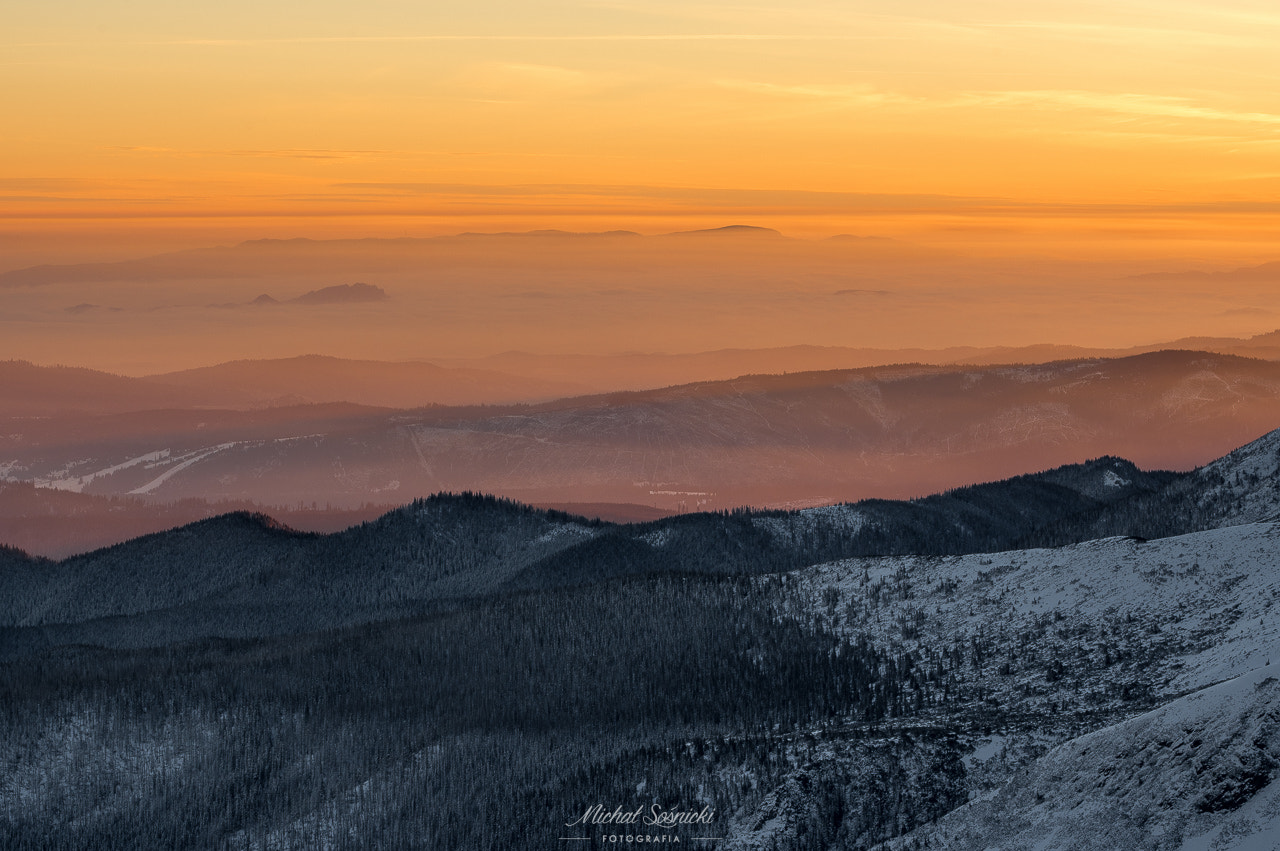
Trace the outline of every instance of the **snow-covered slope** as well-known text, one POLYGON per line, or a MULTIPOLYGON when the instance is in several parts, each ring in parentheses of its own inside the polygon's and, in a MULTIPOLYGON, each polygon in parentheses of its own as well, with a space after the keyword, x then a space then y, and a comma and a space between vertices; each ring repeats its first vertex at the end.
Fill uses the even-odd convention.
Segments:
POLYGON ((1264 523, 1229 527, 1152 541, 1112 538, 1062 548, 952 557, 911 557, 848 560, 801 571, 794 575, 818 615, 851 634, 871 634, 888 643, 926 651, 978 641, 989 646, 972 682, 1023 703, 1054 702, 1056 692, 1085 685, 1101 705, 1115 702, 1107 693, 1117 683, 1141 684, 1159 694, 1176 694, 1216 682, 1280 658, 1280 523, 1264 523))
POLYGON ((1237 500, 1234 522, 1254 522, 1276 518, 1280 513, 1280 430, 1275 430, 1196 471, 1193 482, 1189 484, 1203 506, 1231 499, 1237 500))
MULTIPOLYGON (((965 756, 969 803, 886 844, 885 851, 920 849, 1280 849, 1280 527, 1280 522, 1226 527, 1157 541, 1112 538, 1061 548, 956 557, 856 559, 822 565, 791 574, 792 605, 823 625, 891 648, 913 659, 919 675, 945 684, 948 701, 921 709, 901 726, 918 736, 957 735, 965 756)), ((738 815, 728 848, 767 847, 756 825, 771 825, 769 805, 738 815)), ((781 786, 765 805, 783 800, 798 813, 815 804, 781 786)), ((863 761, 850 749, 844 760, 863 761)))
POLYGON ((886 846, 897 851, 918 847, 963 850, 1110 851, 1114 849, 1272 849, 1280 847, 1280 784, 1276 778, 1280 747, 1280 670, 1267 666, 1185 697, 1131 720, 1075 739, 1049 752, 995 794, 962 806, 933 824, 886 846))

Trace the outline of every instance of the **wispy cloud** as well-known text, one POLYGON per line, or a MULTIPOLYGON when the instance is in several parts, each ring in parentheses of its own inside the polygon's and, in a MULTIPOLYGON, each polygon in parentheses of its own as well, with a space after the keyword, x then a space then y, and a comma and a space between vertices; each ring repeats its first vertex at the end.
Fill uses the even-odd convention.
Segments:
POLYGON ((1179 2, 1179 0, 1147 0, 1143 2, 1130 0, 1134 5, 1151 10, 1165 16, 1196 17, 1205 20, 1246 24, 1254 27, 1261 26, 1280 27, 1280 14, 1239 8, 1231 8, 1225 3, 1219 2, 1212 5, 1198 2, 1179 2))
POLYGON ((1178 47, 1201 46, 1233 47, 1246 45, 1257 46, 1273 42, 1255 34, 1214 32, 1209 30, 1130 26, 1115 24, 1100 24, 1079 22, 1019 20, 1011 21, 985 22, 979 25, 986 29, 1032 31, 1080 40, 1112 44, 1143 43, 1162 43, 1178 47))
POLYGON ((365 150, 317 149, 225 149, 219 150, 197 149, 182 149, 154 146, 108 146, 103 150, 142 154, 159 154, 178 157, 208 157, 212 156, 264 158, 315 159, 350 159, 376 157, 417 155, 422 152, 393 151, 372 149, 365 150))
POLYGON ((152 146, 134 146, 115 145, 111 146, 107 146, 103 149, 108 150, 136 153, 175 153, 176 149, 166 147, 152 146))
POLYGON ((831 85, 814 84, 802 85, 788 85, 746 80, 722 79, 713 82, 719 87, 768 96, 842 102, 852 104, 871 106, 894 104, 913 104, 920 103, 919 99, 861 84, 831 85))
POLYGON ((853 8, 853 4, 838 2, 822 4, 802 3, 775 4, 765 3, 666 3, 649 0, 630 2, 623 0, 597 0, 583 4, 590 7, 636 13, 647 16, 660 15, 675 20, 713 22, 723 25, 740 26, 745 22, 776 28, 789 26, 795 28, 855 28, 860 31, 859 38, 900 38, 911 32, 916 37, 929 31, 950 36, 983 36, 981 28, 941 16, 917 15, 872 11, 866 8, 853 8))
POLYGON ((383 156, 393 153, 388 151, 376 150, 336 150, 314 149, 275 149, 251 150, 233 150, 218 152, 229 156, 306 159, 348 159, 383 156))
POLYGON ((890 105, 923 109, 958 109, 990 107, 1034 108, 1108 113, 1128 119, 1141 118, 1157 118, 1245 125, 1280 126, 1280 113, 1234 110, 1207 106, 1188 97, 1136 93, 1046 89, 966 91, 951 95, 941 95, 927 98, 912 96, 867 85, 783 84, 744 80, 714 80, 713 85, 770 97, 816 100, 861 107, 890 105))
MULTIPOLYGON (((881 36, 853 33, 775 33, 725 32, 721 33, 662 33, 640 34, 616 33, 581 34, 420 34, 395 36, 373 35, 308 36, 233 38, 177 38, 142 40, 117 40, 109 38, 89 40, 5 43, 0 38, 0 45, 10 48, 83 48, 91 46, 146 47, 240 47, 306 45, 445 43, 449 42, 554 43, 739 42, 844 42, 873 40, 881 36)), ((40 64, 44 63, 21 62, 0 64, 40 64)))
POLYGON ((9 177, 0 177, 0 191, 21 191, 44 192, 78 191, 91 187, 101 187, 106 181, 78 178, 46 177, 27 177, 23 178, 9 177))
MULTIPOLYGON (((481 150, 415 149, 219 149, 179 148, 143 145, 111 145, 99 149, 126 154, 155 155, 179 158, 197 158, 216 157, 327 159, 416 159, 426 157, 441 157, 483 159, 499 158, 504 160, 519 159, 568 159, 581 160, 584 156, 577 153, 541 152, 514 150, 487 151, 481 150)), ((592 153, 591 159, 625 159, 624 154, 592 153)), ((0 178, 0 189, 6 185, 6 180, 21 180, 0 178)), ((80 179, 65 179, 68 185, 80 179)), ((104 182, 95 180, 94 186, 104 182)))
POLYGON ((1270 309, 1255 307, 1242 307, 1236 308, 1228 309, 1217 314, 1223 317, 1265 317, 1274 316, 1276 312, 1270 309))
POLYGON ((508 103, 532 98, 580 95, 597 92, 618 81, 613 75, 586 72, 572 68, 543 64, 509 63, 481 63, 467 69, 456 84, 459 90, 479 93, 483 101, 508 103))
POLYGON ((1137 93, 1113 93, 1076 90, 1015 90, 966 93, 956 105, 1039 106, 1050 108, 1077 109, 1107 112, 1128 116, 1154 117, 1257 124, 1280 126, 1280 114, 1270 113, 1227 110, 1200 105, 1188 98, 1137 93))
POLYGON ((239 46, 305 44, 454 42, 680 42, 719 41, 764 42, 791 41, 832 41, 861 40, 864 36, 829 34, 710 33, 622 34, 618 33, 596 34, 429 34, 394 36, 362 36, 358 35, 230 39, 178 39, 143 42, 138 44, 184 46, 239 46))
POLYGON ((1071 203, 1037 202, 991 196, 867 193, 833 191, 707 188, 668 186, 592 184, 475 184, 391 182, 345 182, 331 185, 333 189, 374 198, 401 196, 418 197, 441 196, 554 200, 568 198, 627 198, 657 200, 694 207, 747 208, 796 213, 836 211, 853 214, 952 214, 982 216, 1026 215, 1061 216, 1111 216, 1187 214, 1280 214, 1280 202, 1128 203, 1071 203))

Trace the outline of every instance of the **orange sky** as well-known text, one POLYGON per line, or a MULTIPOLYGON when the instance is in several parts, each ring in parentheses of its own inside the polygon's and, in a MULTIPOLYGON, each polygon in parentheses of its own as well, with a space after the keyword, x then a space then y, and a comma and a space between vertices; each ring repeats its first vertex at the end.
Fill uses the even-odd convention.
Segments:
POLYGON ((841 232, 903 236, 985 252, 1049 249, 1084 242, 1113 254, 1264 260, 1280 231, 1280 14, 1271 2, 1162 0, 929 2, 545 2, 485 0, 464 4, 298 2, 187 4, 142 0, 52 0, 7 9, 0 52, 0 265, 8 268, 79 252, 78 260, 145 248, 264 236, 413 235, 539 227, 656 231, 743 221, 816 237, 841 232))

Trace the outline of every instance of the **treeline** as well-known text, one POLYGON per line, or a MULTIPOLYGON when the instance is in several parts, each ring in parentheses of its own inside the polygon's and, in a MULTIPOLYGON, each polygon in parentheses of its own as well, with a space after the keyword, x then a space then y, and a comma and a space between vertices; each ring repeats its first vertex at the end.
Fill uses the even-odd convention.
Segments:
POLYGON ((1178 474, 1145 474, 1128 465, 1121 468, 1129 483, 1118 489, 1099 488, 1102 477, 1124 461, 1102 460, 907 502, 867 501, 840 511, 803 513, 740 511, 678 516, 644 524, 618 525, 589 521, 477 494, 437 495, 335 535, 296 534, 260 515, 230 514, 56 563, 23 560, 15 554, 0 572, 0 627, 5 653, 24 653, 44 645, 91 643, 120 647, 143 646, 215 636, 247 637, 316 631, 442 610, 494 593, 569 587, 627 577, 769 574, 856 556, 961 554, 1060 545, 1115 534, 1156 537, 1213 526, 1237 508, 1236 488, 1219 488, 1210 500, 1178 474))
MULTIPOLYGON (((0 627, 33 627, 45 641, 140 646, 211 636, 235 637, 321 630, 404 615, 426 600, 486 595, 530 561, 583 539, 573 531, 590 527, 586 522, 567 524, 565 515, 539 511, 504 500, 465 494, 425 499, 337 535, 291 532, 265 515, 244 513, 225 515, 55 563, 31 562, 0 571, 0 627)), ((10 644, 31 640, 10 630, 10 644)))
POLYGON ((1266 481, 1254 473, 1236 474, 1230 481, 1221 473, 1202 470, 1194 475, 1179 476, 1159 490, 1134 494, 1130 498, 1080 513, 1058 517, 1048 517, 1038 527, 1019 538, 1011 548, 1061 546, 1086 540, 1122 535, 1146 539, 1154 539, 1192 533, 1238 522, 1248 504, 1250 495, 1262 488, 1280 492, 1280 481, 1266 481))
POLYGON ((288 847, 553 848, 568 815, 596 802, 660 803, 665 807, 713 804, 726 814, 749 804, 795 767, 776 746, 800 730, 881 723, 938 701, 937 688, 913 664, 863 640, 850 640, 786 615, 781 583, 671 577, 615 581, 559 591, 506 595, 440 614, 316 634, 260 640, 212 641, 133 652, 68 646, 2 664, 0 675, 0 846, 19 848, 259 847, 277 840, 288 847))
POLYGON ((1044 473, 1022 476, 1000 482, 967 487, 912 501, 867 500, 849 506, 845 515, 744 510, 673 517, 638 526, 608 527, 590 541, 559 551, 528 567, 512 585, 518 588, 576 584, 615 575, 653 575, 666 573, 773 574, 844 558, 907 555, 939 556, 1003 551, 1035 546, 1058 546, 1098 537, 1096 528, 1121 529, 1104 534, 1135 534, 1152 528, 1143 521, 1159 516, 1168 527, 1193 514, 1189 511, 1159 512, 1166 492, 1186 477, 1175 473, 1145 473, 1120 459, 1104 458, 1044 473), (1111 490, 1099 486, 1104 474, 1118 465, 1128 478, 1126 485, 1111 490))

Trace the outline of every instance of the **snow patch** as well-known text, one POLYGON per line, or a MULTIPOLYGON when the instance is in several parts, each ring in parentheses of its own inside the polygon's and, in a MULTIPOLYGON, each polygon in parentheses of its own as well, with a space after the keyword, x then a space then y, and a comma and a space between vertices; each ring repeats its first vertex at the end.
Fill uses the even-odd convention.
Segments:
POLYGON ((196 453, 169 469, 153 480, 129 492, 130 495, 144 495, 152 492, 165 482, 181 471, 208 457, 217 453, 236 446, 238 442, 229 442, 196 453))
POLYGON ((551 543, 567 537, 579 538, 590 537, 594 534, 591 529, 575 523, 568 523, 554 525, 536 539, 534 543, 551 543))
POLYGON ((661 548, 666 546, 674 539, 670 529, 666 528, 656 530, 652 531, 640 536, 640 540, 654 548, 661 548))
POLYGON ((1280 788, 1275 780, 1280 752, 1280 680, 1266 667, 1184 697, 1134 719, 1076 738, 1049 752, 992 797, 964 805, 928 827, 885 844, 895 851, 916 847, 915 841, 929 838, 954 851, 1041 849, 1048 851, 1101 851, 1121 848, 1200 849, 1276 848, 1276 837, 1280 836, 1280 788))
POLYGON ((1122 670, 1165 678, 1169 694, 1199 688, 1280 659, 1280 523, 1261 523, 1218 529, 1145 542, 1118 536, 1061 548, 949 557, 905 557, 850 559, 795 572, 814 613, 828 607, 829 588, 838 594, 833 609, 843 617, 842 627, 852 635, 864 634, 911 649, 945 646, 965 637, 989 634, 995 626, 1011 633, 1043 629, 1045 624, 1056 624, 1055 630, 1093 629, 1094 638, 1080 640, 1097 654, 1105 652, 1101 629, 1124 628, 1148 649, 1177 648, 1176 654, 1159 651, 1157 660, 1140 671, 1130 662, 1122 670), (921 620, 914 636, 904 638, 898 625, 913 618, 921 620))
POLYGON ((863 528, 867 522, 864 514, 848 504, 837 504, 810 508, 800 512, 800 516, 812 521, 820 521, 837 526, 844 529, 850 534, 854 534, 863 528))
POLYGON ((170 451, 166 449, 145 454, 83 476, 75 477, 65 477, 66 470, 58 471, 65 475, 60 476, 56 473, 49 478, 35 479, 33 484, 37 487, 81 493, 92 481, 141 464, 149 464, 168 458, 170 451))
POLYGON ((1131 484, 1131 480, 1125 479, 1112 470, 1105 470, 1103 477, 1103 486, 1110 488, 1120 488, 1125 487, 1131 484))
POLYGON ((977 765, 996 757, 1006 746, 1006 737, 999 735, 994 735, 985 740, 983 744, 967 755, 961 760, 967 770, 971 770, 977 765))

